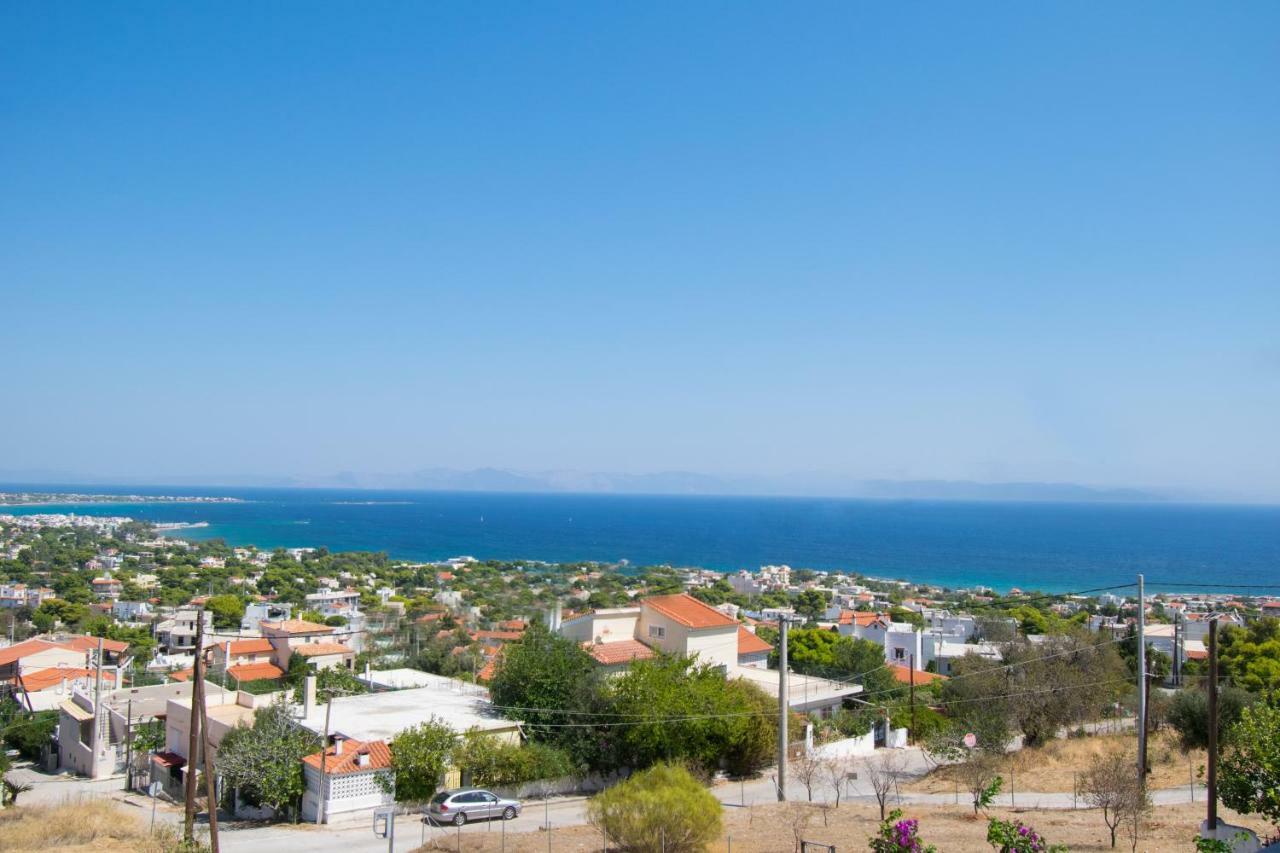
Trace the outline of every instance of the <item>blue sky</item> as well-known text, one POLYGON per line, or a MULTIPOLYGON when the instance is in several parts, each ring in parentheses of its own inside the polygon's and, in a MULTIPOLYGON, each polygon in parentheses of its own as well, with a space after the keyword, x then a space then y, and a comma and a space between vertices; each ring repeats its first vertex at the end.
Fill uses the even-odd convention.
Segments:
POLYGON ((93 4, 8 3, 0 13, 0 360, 0 468, 144 476, 402 471, 431 466, 771 475, 807 470, 852 477, 1048 480, 1188 489, 1207 494, 1280 500, 1280 5, 1272 3, 692 4, 93 4))

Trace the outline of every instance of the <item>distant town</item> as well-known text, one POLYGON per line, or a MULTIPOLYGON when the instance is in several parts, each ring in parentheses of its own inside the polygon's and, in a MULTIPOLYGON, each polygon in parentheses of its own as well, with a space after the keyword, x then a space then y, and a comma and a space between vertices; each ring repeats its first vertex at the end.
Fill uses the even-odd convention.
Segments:
POLYGON ((228 497, 147 495, 127 494, 95 494, 48 492, 0 492, 0 506, 24 506, 46 504, 107 503, 115 504, 170 503, 236 503, 243 502, 242 498, 228 497))

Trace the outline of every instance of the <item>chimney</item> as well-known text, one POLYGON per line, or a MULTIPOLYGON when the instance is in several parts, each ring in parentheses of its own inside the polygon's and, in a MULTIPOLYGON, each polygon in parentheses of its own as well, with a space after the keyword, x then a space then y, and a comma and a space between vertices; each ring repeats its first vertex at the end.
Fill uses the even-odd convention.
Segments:
POLYGON ((343 752, 344 739, 340 736, 335 736, 334 741, 334 756, 341 756, 343 752))
POLYGON ((305 677, 304 686, 303 714, 304 718, 309 716, 312 710, 316 705, 316 678, 313 674, 305 677))
POLYGON ((367 752, 361 752, 357 755, 356 762, 359 767, 366 767, 369 763, 369 756, 367 752))

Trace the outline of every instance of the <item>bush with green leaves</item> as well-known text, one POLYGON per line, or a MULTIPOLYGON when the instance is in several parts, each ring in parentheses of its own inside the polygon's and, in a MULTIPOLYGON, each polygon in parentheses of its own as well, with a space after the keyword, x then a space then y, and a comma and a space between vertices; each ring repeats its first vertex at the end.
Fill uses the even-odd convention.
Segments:
MULTIPOLYGON (((452 728, 433 716, 427 721, 400 732, 391 742, 390 748, 395 799, 399 802, 427 802, 437 791, 458 739, 452 728)), ((383 781, 384 786, 390 787, 390 783, 383 781)))
MULTIPOLYGON (((1181 747, 1185 750, 1208 749, 1208 696, 1205 690, 1193 687, 1180 690, 1172 699, 1167 715, 1167 721, 1179 734, 1181 747)), ((1231 685, 1224 685, 1218 694, 1219 733, 1224 733, 1240 718, 1242 710, 1252 704, 1256 697, 1247 691, 1231 685)))
POLYGON ((722 808, 718 800, 684 767, 666 764, 658 764, 595 796, 587 803, 588 820, 614 844, 627 853, 695 853, 703 850, 720 835, 722 824, 722 808))
POLYGON ((452 763, 470 784, 486 787, 511 786, 536 780, 557 779, 573 775, 579 771, 566 751, 533 741, 522 746, 473 729, 456 742, 452 752, 452 763))
POLYGON ((12 717, 0 734, 6 746, 12 749, 16 749, 26 758, 34 761, 39 759, 43 750, 50 745, 58 723, 59 715, 58 711, 39 711, 34 713, 19 713, 12 717))
POLYGON ((302 758, 320 750, 320 738, 297 724, 288 705, 279 702, 257 710, 252 727, 240 725, 228 732, 219 746, 217 768, 230 787, 239 789, 242 796, 252 804, 269 806, 279 811, 296 808, 305 790, 305 781, 302 758))
POLYGON ((1261 815, 1274 823, 1280 823, 1280 698, 1274 695, 1264 702, 1259 702, 1242 710, 1239 720, 1226 734, 1226 746, 1219 764, 1217 782, 1219 796, 1224 804, 1241 813, 1261 815))

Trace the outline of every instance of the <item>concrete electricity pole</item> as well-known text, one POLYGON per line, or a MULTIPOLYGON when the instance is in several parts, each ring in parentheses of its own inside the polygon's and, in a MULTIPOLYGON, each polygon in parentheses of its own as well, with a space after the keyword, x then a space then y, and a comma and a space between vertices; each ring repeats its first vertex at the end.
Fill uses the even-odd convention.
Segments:
POLYGON ((1217 782, 1219 710, 1218 705, 1218 666, 1217 649, 1218 617, 1216 613, 1210 618, 1209 627, 1208 723, 1207 790, 1207 828, 1212 831, 1218 828, 1217 810, 1217 782))

